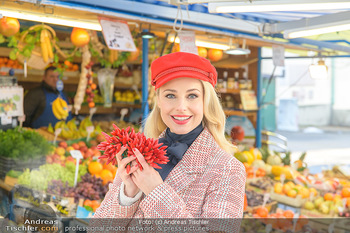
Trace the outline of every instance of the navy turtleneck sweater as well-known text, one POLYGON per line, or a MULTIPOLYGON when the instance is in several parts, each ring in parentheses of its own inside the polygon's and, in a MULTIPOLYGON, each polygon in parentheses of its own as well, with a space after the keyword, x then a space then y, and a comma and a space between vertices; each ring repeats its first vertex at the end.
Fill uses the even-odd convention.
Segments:
POLYGON ((202 125, 202 123, 198 126, 190 132, 186 134, 176 134, 171 132, 169 128, 166 129, 165 135, 164 137, 159 139, 159 143, 164 143, 162 144, 168 146, 166 156, 168 156, 169 160, 170 161, 166 164, 159 164, 159 166, 163 168, 161 169, 156 169, 160 174, 163 180, 165 180, 168 175, 171 171, 177 164, 182 158, 184 154, 194 141, 204 129, 202 125))

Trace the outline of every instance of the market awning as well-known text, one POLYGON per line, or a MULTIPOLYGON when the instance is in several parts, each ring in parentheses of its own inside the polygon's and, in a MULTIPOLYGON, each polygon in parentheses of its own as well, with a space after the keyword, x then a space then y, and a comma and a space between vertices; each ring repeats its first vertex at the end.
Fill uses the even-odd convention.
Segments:
POLYGON ((273 45, 281 45, 289 49, 310 50, 335 55, 350 53, 350 49, 347 38, 341 35, 335 39, 329 40, 325 40, 322 38, 316 38, 284 39, 282 33, 273 31, 268 32, 267 28, 285 23, 295 22, 293 21, 318 17, 330 16, 341 13, 344 10, 304 11, 281 12, 275 13, 271 12, 265 13, 209 13, 207 1, 170 1, 173 2, 204 2, 199 4, 179 5, 174 5, 170 4, 166 1, 144 0, 137 1, 131 0, 121 0, 117 1, 109 0, 98 1, 88 0, 68 0, 64 1, 56 0, 27 0, 17 1, 11 0, 4 3, 0 11, 10 9, 24 12, 25 11, 37 12, 46 15, 61 16, 98 24, 97 16, 102 15, 124 19, 131 22, 152 24, 152 31, 159 31, 163 33, 172 29, 175 21, 177 22, 176 26, 178 29, 183 19, 183 30, 195 30, 197 35, 206 36, 211 40, 221 40, 228 44, 230 38, 246 38, 248 46, 265 47, 270 47, 273 45))

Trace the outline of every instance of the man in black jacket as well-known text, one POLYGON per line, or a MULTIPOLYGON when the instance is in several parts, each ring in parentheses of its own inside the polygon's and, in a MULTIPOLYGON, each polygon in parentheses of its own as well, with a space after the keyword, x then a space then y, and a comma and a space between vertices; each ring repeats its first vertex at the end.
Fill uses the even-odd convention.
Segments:
MULTIPOLYGON (((56 85, 59 78, 59 74, 54 66, 49 66, 51 67, 46 68, 44 73, 43 80, 40 86, 30 90, 24 97, 24 111, 26 118, 24 125, 25 127, 39 128, 43 126, 46 127, 51 123, 53 126, 59 121, 53 113, 52 107, 52 103, 56 98, 60 97, 68 103, 67 99, 61 90, 57 90, 56 85)), ((70 114, 68 118, 71 118, 71 114, 70 114)))

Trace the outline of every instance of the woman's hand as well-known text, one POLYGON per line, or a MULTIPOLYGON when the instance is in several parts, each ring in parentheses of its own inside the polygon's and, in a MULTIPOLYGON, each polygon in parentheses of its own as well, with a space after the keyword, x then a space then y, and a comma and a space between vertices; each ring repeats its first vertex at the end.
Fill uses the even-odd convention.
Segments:
POLYGON ((125 186, 124 191, 126 196, 130 197, 134 197, 139 191, 140 190, 131 177, 131 176, 138 168, 137 163, 133 163, 133 164, 129 172, 130 173, 127 173, 126 168, 127 165, 136 159, 136 157, 134 156, 130 156, 123 159, 122 156, 123 152, 127 149, 123 146, 120 151, 116 154, 116 159, 118 164, 118 168, 117 172, 122 180, 125 186))
POLYGON ((133 181, 137 186, 139 188, 147 195, 152 191, 159 185, 163 183, 163 180, 160 175, 153 167, 148 164, 144 158, 144 156, 140 153, 138 149, 135 148, 133 151, 136 156, 142 167, 142 172, 140 169, 136 169, 132 174, 131 177, 133 181))

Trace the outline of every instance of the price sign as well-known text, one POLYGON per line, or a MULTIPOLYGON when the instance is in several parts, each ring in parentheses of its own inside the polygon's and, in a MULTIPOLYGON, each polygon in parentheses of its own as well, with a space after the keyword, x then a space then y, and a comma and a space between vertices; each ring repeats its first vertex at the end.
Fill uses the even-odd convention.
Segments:
POLYGON ((62 128, 57 128, 54 133, 55 137, 54 138, 53 144, 55 144, 58 136, 61 132, 62 130, 62 128))
POLYGON ((88 126, 86 129, 88 134, 87 135, 86 141, 88 142, 90 138, 91 133, 94 131, 94 126, 88 126))
POLYGON ((198 55, 198 49, 195 44, 195 35, 194 31, 180 31, 178 35, 180 39, 180 51, 182 52, 186 52, 196 54, 198 55))
POLYGON ((71 150, 70 153, 72 156, 72 157, 76 159, 76 167, 75 172, 74 187, 76 186, 77 182, 79 167, 79 163, 80 159, 84 158, 83 157, 80 150, 71 150))
POLYGON ((101 25, 104 38, 109 49, 119 50, 126 51, 136 51, 136 47, 134 43, 133 38, 130 32, 129 27, 126 21, 119 20, 107 18, 105 17, 99 17, 99 21, 101 25))

